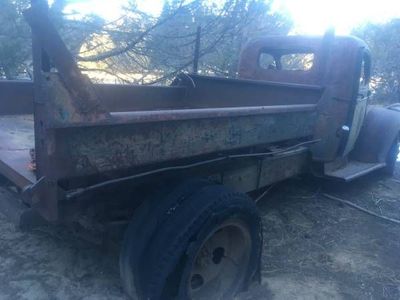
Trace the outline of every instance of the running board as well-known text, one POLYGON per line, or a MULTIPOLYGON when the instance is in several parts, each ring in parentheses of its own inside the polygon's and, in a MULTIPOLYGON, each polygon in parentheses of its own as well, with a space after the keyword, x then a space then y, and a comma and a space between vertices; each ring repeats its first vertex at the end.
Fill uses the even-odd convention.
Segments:
POLYGON ((384 163, 367 163, 356 161, 349 161, 344 167, 331 171, 325 172, 325 176, 336 179, 342 180, 348 182, 365 175, 379 169, 385 168, 386 164, 384 163))

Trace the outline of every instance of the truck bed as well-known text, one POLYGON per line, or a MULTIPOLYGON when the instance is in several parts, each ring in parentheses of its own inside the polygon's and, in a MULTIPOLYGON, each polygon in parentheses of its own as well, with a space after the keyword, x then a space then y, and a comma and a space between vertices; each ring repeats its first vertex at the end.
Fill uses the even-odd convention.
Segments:
POLYGON ((14 115, 12 116, 0 116, 0 172, 12 181, 22 188, 36 181, 35 173, 28 168, 31 161, 30 150, 34 148, 34 124, 32 115, 14 115))
MULTIPOLYGON (((103 107, 104 115, 92 113, 90 118, 79 112, 80 104, 75 103, 57 74, 52 74, 46 82, 49 100, 47 110, 42 112, 48 128, 39 134, 46 144, 51 138, 53 152, 51 158, 41 148, 35 152, 39 162, 48 161, 46 167, 40 168, 42 177, 51 174, 53 181, 61 182, 72 189, 87 185, 83 178, 115 178, 123 174, 131 174, 139 169, 186 160, 199 159, 203 156, 220 156, 233 151, 249 151, 249 148, 293 140, 306 139, 312 137, 316 120, 316 106, 323 92, 322 86, 219 78, 194 75, 182 75, 182 80, 169 87, 122 86, 96 85, 94 89, 101 97, 95 107, 103 107)), ((0 82, 0 90, 7 91, 0 95, 0 138, 3 146, 0 153, 0 173, 21 188, 36 182, 36 175, 29 169, 30 159, 30 149, 34 149, 34 118, 26 112, 33 112, 33 84, 28 82, 0 82)))

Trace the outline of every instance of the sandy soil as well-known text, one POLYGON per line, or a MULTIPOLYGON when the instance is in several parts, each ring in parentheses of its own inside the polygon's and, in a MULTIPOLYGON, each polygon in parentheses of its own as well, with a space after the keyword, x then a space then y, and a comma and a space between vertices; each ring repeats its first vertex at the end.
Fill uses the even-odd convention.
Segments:
MULTIPOLYGON (((262 281, 260 285, 256 284, 247 292, 240 295, 238 299, 400 299, 400 227, 323 197, 320 193, 325 192, 344 198, 385 216, 400 219, 400 181, 373 175, 349 184, 342 184, 307 178, 290 180, 275 186, 259 204, 263 216, 265 237, 262 270, 262 281)), ((4 216, 0 215, 0 299, 125 299, 119 280, 117 250, 106 250, 82 239, 66 228, 42 227, 26 232, 16 229, 4 216)), ((0 198, 7 195, 0 189, 0 198)))

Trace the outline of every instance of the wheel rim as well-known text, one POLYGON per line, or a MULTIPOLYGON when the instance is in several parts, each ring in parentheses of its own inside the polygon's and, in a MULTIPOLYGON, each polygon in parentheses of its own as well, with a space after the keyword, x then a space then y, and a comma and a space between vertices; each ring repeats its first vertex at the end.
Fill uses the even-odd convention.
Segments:
POLYGON ((251 253, 251 237, 247 226, 241 220, 230 220, 223 223, 210 234, 204 241, 196 255, 193 263, 188 282, 188 293, 191 300, 206 299, 221 299, 226 298, 236 293, 241 286, 246 275, 251 253))

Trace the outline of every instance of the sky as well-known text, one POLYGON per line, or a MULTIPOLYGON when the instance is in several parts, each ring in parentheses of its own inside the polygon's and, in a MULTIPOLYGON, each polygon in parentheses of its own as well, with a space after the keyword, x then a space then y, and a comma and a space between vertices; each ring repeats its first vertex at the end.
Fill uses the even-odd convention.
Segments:
MULTIPOLYGON (((287 11, 294 21, 294 33, 303 34, 323 34, 329 27, 334 27, 338 34, 346 34, 350 33, 352 28, 357 26, 365 22, 383 22, 396 17, 400 18, 400 0, 295 0, 275 0, 274 5, 274 11, 287 11)), ((111 1, 99 0, 72 0, 69 8, 84 13, 95 13, 110 21, 118 18, 121 13, 121 8, 127 0, 115 0, 111 1)), ((139 8, 148 13, 155 15, 160 13, 162 6, 162 0, 137 0, 139 8)))
POLYGON ((355 27, 366 22, 384 22, 392 18, 400 17, 400 0, 309 0, 276 0, 275 9, 279 10, 286 9, 292 17, 295 23, 296 30, 300 33, 313 34, 320 34, 330 27, 334 27, 336 31, 341 34, 348 34, 355 27))

